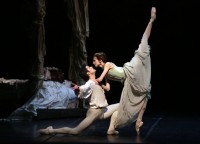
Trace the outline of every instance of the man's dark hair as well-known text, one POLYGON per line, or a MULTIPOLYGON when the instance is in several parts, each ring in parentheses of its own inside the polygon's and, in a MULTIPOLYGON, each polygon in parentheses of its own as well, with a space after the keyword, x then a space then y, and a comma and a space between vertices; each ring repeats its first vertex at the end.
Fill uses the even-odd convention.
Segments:
POLYGON ((80 68, 80 72, 79 75, 83 80, 88 81, 89 78, 87 74, 88 71, 86 69, 86 65, 84 65, 80 68))

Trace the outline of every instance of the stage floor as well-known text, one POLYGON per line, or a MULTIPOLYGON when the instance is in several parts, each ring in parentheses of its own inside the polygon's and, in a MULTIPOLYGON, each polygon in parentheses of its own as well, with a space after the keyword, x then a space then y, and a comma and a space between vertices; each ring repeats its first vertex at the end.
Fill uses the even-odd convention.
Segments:
POLYGON ((45 128, 50 125, 56 128, 66 126, 72 127, 77 125, 84 117, 76 117, 49 119, 20 120, 11 120, 1 119, 0 126, 0 143, 27 143, 25 144, 33 143, 53 143, 57 144, 66 143, 150 143, 154 144, 161 143, 171 144, 176 143, 181 144, 185 143, 194 144, 200 144, 200 115, 196 114, 164 113, 166 114, 150 113, 152 114, 146 113, 143 120, 144 124, 142 127, 140 136, 137 136, 134 128, 134 124, 123 128, 119 129, 119 135, 108 135, 106 134, 109 123, 109 119, 96 122, 78 136, 58 134, 54 135, 41 135, 38 133, 38 129, 45 128))

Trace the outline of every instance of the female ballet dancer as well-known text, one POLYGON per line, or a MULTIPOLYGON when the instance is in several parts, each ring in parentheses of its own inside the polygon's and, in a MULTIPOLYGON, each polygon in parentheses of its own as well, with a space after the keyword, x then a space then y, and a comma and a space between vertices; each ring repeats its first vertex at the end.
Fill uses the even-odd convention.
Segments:
MULTIPOLYGON (((116 66, 113 62, 107 62, 105 53, 102 52, 93 54, 93 63, 95 67, 99 67, 103 69, 101 76, 96 81, 101 82, 105 78, 108 80, 119 81, 123 83, 123 89, 121 95, 120 101, 120 105, 117 111, 113 113, 112 117, 115 128, 119 128, 132 123, 136 121, 136 125, 135 126, 137 134, 139 135, 141 126, 143 125, 142 119, 146 108, 147 102, 151 97, 150 93, 151 89, 151 68, 150 51, 150 47, 148 44, 148 40, 150 36, 153 23, 156 19, 156 8, 152 6, 151 11, 151 17, 149 22, 143 34, 141 41, 138 48, 135 52, 133 57, 130 62, 127 62, 121 67, 116 66)), ((108 134, 115 134, 115 129, 108 131, 108 134)), ((104 89, 109 91, 111 89, 105 87, 104 89)))

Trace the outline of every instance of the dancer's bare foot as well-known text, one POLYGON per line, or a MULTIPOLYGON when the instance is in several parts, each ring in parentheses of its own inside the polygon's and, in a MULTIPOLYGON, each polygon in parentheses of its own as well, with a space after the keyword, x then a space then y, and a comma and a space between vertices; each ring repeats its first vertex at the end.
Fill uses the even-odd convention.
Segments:
POLYGON ((39 132, 41 134, 47 134, 45 135, 51 134, 51 130, 54 128, 51 126, 48 127, 44 129, 40 129, 39 132))
POLYGON ((107 131, 107 134, 110 135, 115 135, 119 134, 119 131, 114 130, 111 130, 107 131))
POLYGON ((152 7, 151 12, 151 20, 152 22, 155 21, 156 17, 156 8, 154 7, 152 7))

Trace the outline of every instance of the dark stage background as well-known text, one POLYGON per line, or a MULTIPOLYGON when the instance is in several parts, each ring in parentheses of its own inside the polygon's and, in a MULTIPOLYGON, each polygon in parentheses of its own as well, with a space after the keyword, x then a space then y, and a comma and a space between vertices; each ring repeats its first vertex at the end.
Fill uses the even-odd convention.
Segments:
MULTIPOLYGON (((185 113, 198 112, 199 84, 199 47, 199 12, 200 5, 195 1, 180 1, 176 0, 160 1, 138 0, 89 0, 90 34, 86 44, 88 55, 88 64, 92 66, 92 56, 94 52, 103 51, 107 53, 109 61, 112 61, 120 66, 131 59, 140 42, 143 33, 149 20, 151 6, 157 6, 157 19, 154 24, 149 42, 151 46, 152 72, 152 99, 148 102, 147 112, 181 112, 185 113)), ((28 77, 28 65, 27 61, 30 56, 26 54, 30 51, 26 47, 26 37, 24 36, 23 25, 21 20, 20 5, 20 1, 13 1, 13 5, 6 4, 9 9, 9 13, 5 12, 3 15, 3 25, 1 28, 1 46, 0 69, 0 76, 8 79, 13 78, 23 79, 28 77)), ((68 58, 64 55, 69 51, 65 48, 69 46, 69 39, 71 30, 71 26, 67 18, 63 4, 63 0, 50 0, 46 2, 46 12, 45 22, 46 38, 47 54, 45 58, 45 66, 55 66, 61 68, 67 75, 68 65, 68 58)), ((106 93, 110 104, 119 101, 122 87, 121 83, 112 82, 110 93, 106 93)))

